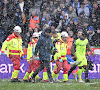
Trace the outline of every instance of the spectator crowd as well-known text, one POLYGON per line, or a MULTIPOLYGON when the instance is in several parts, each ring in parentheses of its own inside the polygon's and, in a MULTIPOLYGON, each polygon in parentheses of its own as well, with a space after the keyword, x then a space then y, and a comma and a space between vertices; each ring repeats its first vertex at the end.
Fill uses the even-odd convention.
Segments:
POLYGON ((72 43, 72 40, 76 37, 77 33, 78 30, 82 30, 86 35, 87 33, 87 37, 91 46, 100 46, 100 0, 0 0, 0 47, 1 49, 2 43, 13 31, 13 27, 17 25, 21 27, 22 28, 22 32, 21 34, 23 41, 23 45, 26 49, 29 42, 30 42, 30 38, 31 38, 34 32, 39 32, 44 31, 46 27, 50 27, 53 33, 55 31, 62 33, 60 32, 65 31, 69 34, 69 38, 70 37, 68 42, 70 43, 70 40, 72 43), (41 3, 39 7, 39 11, 38 9, 35 10, 34 8, 35 4, 37 1, 41 1, 41 3))

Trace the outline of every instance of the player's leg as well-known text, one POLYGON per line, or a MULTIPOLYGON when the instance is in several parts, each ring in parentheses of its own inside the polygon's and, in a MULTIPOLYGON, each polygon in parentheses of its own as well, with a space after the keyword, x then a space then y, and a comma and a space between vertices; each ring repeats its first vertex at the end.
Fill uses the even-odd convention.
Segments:
POLYGON ((23 79, 24 82, 28 82, 28 78, 30 74, 32 71, 31 69, 33 65, 31 60, 30 62, 29 60, 28 65, 29 63, 29 68, 25 74, 24 78, 23 79))
POLYGON ((68 64, 67 60, 64 60, 63 65, 62 66, 64 71, 63 74, 63 79, 64 77, 63 81, 66 82, 68 81, 68 64))
POLYGON ((57 68, 53 71, 52 75, 53 79, 56 75, 57 74, 58 74, 62 67, 62 62, 61 62, 58 60, 56 60, 56 62, 57 68))
POLYGON ((86 68, 85 73, 85 82, 90 82, 90 80, 88 78, 88 68, 86 68))
MULTIPOLYGON (((61 82, 58 78, 59 74, 60 73, 56 74, 54 78, 52 78, 56 81, 54 82, 61 82)), ((57 67, 57 65, 55 65, 53 69, 53 73, 54 71, 57 67)))
POLYGON ((45 68, 46 66, 48 75, 50 82, 51 83, 53 83, 53 79, 51 75, 50 66, 50 62, 45 60, 44 59, 44 63, 43 64, 45 68))
POLYGON ((79 66, 78 74, 79 78, 79 82, 85 82, 83 81, 81 75, 82 77, 82 66, 79 66))
MULTIPOLYGON (((32 63, 31 71, 32 69, 32 71, 29 76, 28 79, 30 79, 33 74, 40 65, 40 61, 38 60, 34 60, 32 63)), ((40 78, 38 74, 37 74, 35 78, 37 82, 40 78)))
POLYGON ((34 83, 35 82, 35 78, 38 73, 42 70, 44 69, 44 60, 43 62, 42 60, 40 65, 32 75, 31 78, 27 78, 30 80, 34 83))
POLYGON ((23 79, 24 82, 28 82, 28 78, 30 74, 28 71, 25 73, 25 75, 23 79))
POLYGON ((18 76, 20 68, 20 56, 11 55, 9 58, 10 58, 13 64, 13 68, 14 66, 11 79, 11 82, 21 82, 18 80, 18 76))
POLYGON ((77 81, 77 74, 79 67, 77 65, 76 68, 72 71, 75 81, 77 81))
POLYGON ((88 73, 87 60, 85 56, 84 57, 83 67, 85 74, 85 82, 90 82, 90 80, 88 78, 88 73))
MULTIPOLYGON (((53 69, 53 72, 57 67, 57 65, 55 65, 53 69)), ((58 78, 59 74, 60 73, 56 74, 55 78, 58 78)))
POLYGON ((72 72, 77 66, 78 65, 76 65, 72 67, 71 68, 68 72, 68 77, 72 72))
POLYGON ((72 66, 70 70, 68 72, 68 76, 71 74, 74 69, 76 69, 77 65, 78 65, 82 62, 80 61, 76 61, 76 57, 75 60, 75 61, 67 55, 65 56, 67 56, 67 60, 68 64, 70 64, 72 66))
POLYGON ((43 78, 44 82, 48 82, 48 78, 46 66, 43 70, 43 78))
MULTIPOLYGON (((36 62, 33 62, 36 64, 35 68, 37 69, 40 65, 41 64, 40 60, 36 60, 36 62)), ((40 82, 42 79, 43 78, 39 78, 41 77, 37 74, 35 78, 36 80, 36 82, 40 82)), ((34 70, 33 74, 35 72, 34 70)))
POLYGON ((81 55, 77 55, 77 61, 82 61, 78 66, 79 68, 77 73, 78 73, 79 78, 79 82, 84 82, 81 77, 82 76, 82 72, 83 60, 83 56, 81 55))

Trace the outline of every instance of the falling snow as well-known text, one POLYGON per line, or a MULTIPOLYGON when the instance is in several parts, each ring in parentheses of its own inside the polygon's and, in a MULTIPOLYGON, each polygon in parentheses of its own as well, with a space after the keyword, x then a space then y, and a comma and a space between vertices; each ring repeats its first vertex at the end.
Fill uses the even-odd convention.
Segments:
MULTIPOLYGON (((20 26, 22 30, 22 31, 20 34, 22 38, 23 43, 22 44, 23 50, 25 54, 26 47, 27 48, 28 48, 28 44, 32 41, 33 33, 37 32, 39 37, 41 37, 41 33, 43 33, 48 27, 50 28, 52 33, 51 35, 52 37, 55 32, 60 33, 64 31, 68 33, 69 37, 66 42, 68 45, 68 53, 70 57, 72 42, 74 42, 77 38, 78 40, 78 31, 82 31, 82 33, 86 35, 90 45, 96 55, 94 57, 90 55, 90 59, 93 63, 93 71, 89 70, 89 78, 92 79, 100 79, 100 0, 54 0, 0 0, 0 50, 2 47, 2 45, 4 41, 9 39, 10 38, 6 38, 13 33, 13 30, 15 26, 20 26)), ((0 76, 1 74, 0 79, 5 78, 6 78, 10 79, 12 71, 13 66, 9 58, 1 55, 0 57, 0 76)), ((21 62, 19 78, 22 79, 28 69, 28 64, 26 60, 26 53, 24 56, 23 62, 22 60, 21 62)), ((40 50, 45 52, 42 52, 43 53, 44 53, 46 57, 51 48, 50 46, 47 47, 45 46, 46 51, 49 48, 48 52, 47 52, 46 53, 43 48, 40 50)), ((51 72, 53 72, 53 68, 55 64, 56 63, 52 63, 50 64, 51 72)), ((60 71, 60 77, 58 78, 62 79, 63 75, 62 76, 63 70, 60 71)), ((43 82, 43 84, 42 89, 47 90, 43 82)), ((44 45, 44 42, 49 45, 48 42, 48 41, 41 42, 43 43, 41 44, 44 45)), ((64 85, 60 84, 62 85, 58 85, 58 87, 66 86, 64 85)), ((42 76, 41 78, 43 77, 41 72, 39 75, 42 76)), ((71 79, 74 78, 72 75, 70 77, 71 79)), ((6 80, 2 80, 3 84, 5 81, 6 80)), ((90 85, 91 84, 86 84, 86 86, 90 85)), ((73 89, 74 90, 74 86, 71 86, 73 89)), ((84 78, 84 72, 82 77, 84 78)), ((41 85, 39 84, 38 86, 40 87, 41 85)), ((32 43, 31 47, 33 45, 32 43)), ((4 53, 7 54, 7 52, 4 53)), ((1 50, 0 53, 1 54, 1 50)))

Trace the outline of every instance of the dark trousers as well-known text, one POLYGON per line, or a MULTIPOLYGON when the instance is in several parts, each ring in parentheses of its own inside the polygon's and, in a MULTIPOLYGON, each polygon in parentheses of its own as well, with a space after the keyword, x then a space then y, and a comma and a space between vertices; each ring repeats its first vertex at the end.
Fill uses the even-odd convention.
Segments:
POLYGON ((48 76, 50 81, 53 81, 53 79, 51 75, 50 66, 50 62, 45 60, 42 60, 40 65, 38 69, 37 67, 37 70, 33 73, 32 78, 36 78, 35 77, 40 71, 44 69, 45 66, 47 69, 48 76))

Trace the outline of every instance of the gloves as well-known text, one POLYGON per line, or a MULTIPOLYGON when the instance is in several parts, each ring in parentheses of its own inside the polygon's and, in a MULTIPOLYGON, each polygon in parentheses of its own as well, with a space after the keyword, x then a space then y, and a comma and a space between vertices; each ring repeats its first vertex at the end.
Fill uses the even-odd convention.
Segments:
POLYGON ((36 60, 39 60, 39 57, 36 57, 36 60))
POLYGON ((21 56, 22 61, 24 58, 24 56, 21 56))
POLYGON ((3 53, 0 54, 3 56, 5 56, 5 54, 3 53))
POLYGON ((54 56, 56 52, 58 52, 56 48, 53 50, 53 54, 54 56))
POLYGON ((63 60, 61 59, 58 60, 61 62, 63 62, 63 60))

